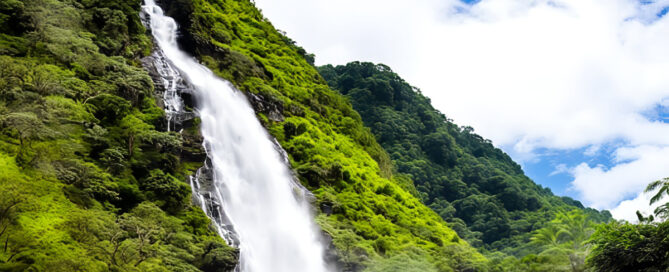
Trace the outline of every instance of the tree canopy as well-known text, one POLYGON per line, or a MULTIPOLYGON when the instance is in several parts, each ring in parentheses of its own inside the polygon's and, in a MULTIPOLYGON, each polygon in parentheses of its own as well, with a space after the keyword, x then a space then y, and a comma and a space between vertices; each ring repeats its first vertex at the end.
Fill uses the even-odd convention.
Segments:
POLYGON ((419 198, 449 222, 459 235, 475 245, 491 249, 502 249, 522 257, 526 253, 516 249, 529 242, 531 232, 544 226, 564 210, 580 209, 596 222, 610 221, 610 213, 587 209, 579 202, 567 197, 556 197, 549 189, 541 187, 525 176, 520 166, 501 150, 493 146, 491 142, 476 134, 471 127, 457 125, 433 107, 430 100, 396 74, 387 65, 362 62, 352 62, 346 65, 336 67, 329 65, 319 67, 319 71, 331 87, 346 95, 383 148, 389 153, 396 171, 413 179, 419 198))

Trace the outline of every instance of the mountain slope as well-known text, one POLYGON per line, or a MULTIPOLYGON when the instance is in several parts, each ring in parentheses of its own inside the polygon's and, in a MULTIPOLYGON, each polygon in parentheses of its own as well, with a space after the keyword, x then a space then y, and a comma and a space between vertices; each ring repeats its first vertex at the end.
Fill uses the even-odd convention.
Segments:
POLYGON ((420 271, 447 271, 469 267, 482 270, 484 259, 455 234, 438 215, 400 186, 408 183, 406 178, 392 177, 390 159, 363 124, 359 116, 344 97, 329 88, 310 62, 312 57, 273 27, 249 1, 227 1, 178 0, 161 2, 167 14, 177 19, 182 28, 181 45, 219 75, 229 80, 246 93, 255 107, 262 122, 288 153, 291 164, 304 185, 313 192, 321 212, 317 218, 318 223, 332 238, 342 269, 357 270, 366 267, 373 271, 384 270, 390 267, 412 267, 420 271))
MULTIPOLYGON (((182 133, 166 132, 164 112, 160 108, 159 94, 140 60, 151 53, 151 41, 140 21, 140 1, 54 0, 9 1, 0 3, 0 201, 0 238, 6 246, 0 251, 0 270, 101 271, 225 271, 235 266, 237 252, 218 237, 201 210, 190 203, 187 176, 202 164, 204 151, 199 148, 197 126, 187 128, 182 133)), ((456 235, 438 215, 405 190, 412 183, 404 177, 392 175, 390 159, 343 96, 330 89, 310 62, 314 58, 274 28, 249 1, 177 0, 161 2, 182 26, 182 45, 219 75, 231 81, 248 95, 263 123, 289 154, 291 164, 301 180, 315 195, 315 204, 321 211, 316 220, 332 239, 333 258, 346 270, 393 271, 448 271, 470 269, 485 270, 486 259, 456 235)))
POLYGON ((189 160, 183 151, 189 144, 186 136, 164 131, 165 124, 164 113, 157 104, 151 79, 138 60, 150 52, 151 44, 139 19, 140 0, 110 1, 7 0, 0 3, 0 238, 3 246, 0 250, 0 271, 224 271, 233 268, 236 262, 237 249, 229 248, 209 225, 209 220, 199 207, 190 205, 189 188, 182 180, 202 163, 202 159, 189 160))
POLYGON ((557 197, 547 188, 536 185, 507 154, 493 146, 491 142, 474 133, 472 127, 459 127, 431 106, 429 99, 407 83, 385 65, 368 63, 353 62, 343 66, 321 66, 319 71, 332 87, 348 97, 356 110, 360 113, 366 126, 370 127, 377 140, 390 155, 398 172, 409 176, 415 183, 417 195, 463 237, 474 245, 492 249, 505 249, 522 257, 526 252, 516 252, 516 248, 527 244, 531 232, 540 228, 552 219, 556 212, 573 209, 583 209, 594 220, 599 222, 611 220, 609 211, 600 212, 582 206, 579 202, 567 197, 557 197))

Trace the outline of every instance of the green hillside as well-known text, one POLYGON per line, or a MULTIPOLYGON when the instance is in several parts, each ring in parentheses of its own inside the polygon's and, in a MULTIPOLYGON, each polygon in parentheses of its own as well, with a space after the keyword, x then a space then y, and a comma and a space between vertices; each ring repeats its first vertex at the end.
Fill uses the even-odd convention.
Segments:
MULTIPOLYGON (((191 205, 186 176, 201 165, 196 152, 197 127, 187 129, 183 135, 165 131, 165 118, 150 77, 139 60, 149 54, 153 43, 139 19, 140 1, 50 0, 4 1, 0 5, 0 165, 1 195, 0 238, 6 246, 0 252, 0 270, 101 271, 227 271, 235 265, 237 253, 219 238, 200 209, 191 205)), ((486 259, 456 235, 438 215, 405 190, 412 182, 401 176, 393 177, 390 159, 343 96, 331 90, 309 61, 314 59, 274 28, 249 1, 164 1, 164 6, 183 26, 183 46, 218 74, 248 93, 263 123, 289 153, 292 166, 302 181, 317 197, 316 205, 323 211, 316 218, 325 233, 332 237, 331 259, 347 270, 392 271, 448 271, 468 269, 485 270, 486 259)))
POLYGON ((9 0, 0 2, 0 241, 0 271, 226 271, 235 266, 238 251, 229 247, 209 226, 209 220, 199 208, 191 206, 185 177, 200 166, 202 161, 190 162, 182 158, 182 147, 187 143, 176 133, 164 132, 164 113, 157 105, 151 79, 139 64, 139 58, 150 53, 151 43, 139 19, 140 1, 106 1, 9 0))
POLYGON ((332 87, 348 97, 356 110, 360 113, 366 126, 370 127, 377 140, 390 155, 398 172, 412 179, 415 183, 415 195, 436 212, 462 237, 474 245, 488 249, 502 250, 520 257, 532 252, 527 246, 532 232, 542 227, 554 218, 556 213, 577 208, 584 210, 596 223, 611 220, 609 211, 600 212, 583 206, 579 202, 567 197, 557 197, 548 189, 535 184, 507 154, 493 146, 491 142, 474 133, 472 127, 460 127, 430 105, 430 100, 406 82, 385 65, 368 63, 353 62, 343 66, 322 66, 319 71, 332 87))
POLYGON ((468 268, 483 269, 484 258, 456 235, 437 214, 422 204, 420 200, 405 190, 412 181, 402 176, 393 177, 390 159, 363 123, 346 98, 330 89, 312 65, 313 57, 280 32, 248 1, 195 1, 165 1, 166 14, 175 17, 185 32, 180 41, 183 47, 222 77, 230 80, 250 97, 262 122, 288 153, 293 167, 303 184, 314 193, 322 213, 316 218, 323 230, 331 236, 341 268, 356 270, 366 267, 372 271, 387 271, 391 268, 401 271, 446 271, 468 268))

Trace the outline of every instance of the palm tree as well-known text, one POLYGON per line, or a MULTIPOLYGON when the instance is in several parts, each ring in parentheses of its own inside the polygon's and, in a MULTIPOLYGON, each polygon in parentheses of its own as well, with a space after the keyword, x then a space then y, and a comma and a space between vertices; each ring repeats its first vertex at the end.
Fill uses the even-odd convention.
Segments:
POLYGON ((566 230, 556 225, 552 224, 545 227, 537 230, 530 239, 532 243, 540 246, 544 246, 550 249, 560 248, 564 240, 563 238, 566 230))
POLYGON ((585 258, 590 251, 590 247, 587 242, 589 238, 594 231, 593 224, 583 212, 578 210, 573 210, 568 212, 561 212, 557 214, 555 219, 545 227, 536 231, 531 238, 531 243, 544 247, 544 249, 540 254, 544 255, 561 256, 569 261, 569 267, 559 270, 569 270, 575 272, 585 271, 585 258))
POLYGON ((636 213, 638 220, 640 224, 649 224, 653 222, 654 221, 654 217, 652 214, 647 217, 646 217, 638 210, 637 209, 636 213))
MULTIPOLYGON (((665 195, 669 195, 669 176, 668 178, 664 178, 660 180, 655 181, 649 184, 645 190, 646 193, 653 192, 656 190, 658 190, 656 194, 651 198, 650 203, 651 205, 656 203, 663 199, 665 195)), ((669 219, 669 202, 657 207, 654 212, 657 217, 664 219, 669 219)))
POLYGON ((654 212, 656 215, 658 217, 664 220, 665 220, 669 219, 669 202, 666 203, 658 207, 654 210, 654 212))

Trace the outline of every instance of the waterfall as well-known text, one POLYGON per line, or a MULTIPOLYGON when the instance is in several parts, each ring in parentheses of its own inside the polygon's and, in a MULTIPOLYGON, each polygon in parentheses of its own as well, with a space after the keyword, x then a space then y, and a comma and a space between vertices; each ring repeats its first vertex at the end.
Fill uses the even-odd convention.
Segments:
POLYGON ((177 47, 177 24, 173 19, 164 15, 162 9, 152 0, 145 0, 143 11, 158 46, 154 59, 166 90, 165 99, 168 122, 174 122, 174 113, 181 111, 182 103, 176 94, 179 86, 189 85, 196 102, 196 111, 201 120, 201 129, 208 158, 206 165, 190 180, 196 200, 217 225, 219 232, 229 243, 240 248, 240 262, 236 270, 254 272, 284 271, 289 272, 310 272, 327 271, 320 232, 313 221, 309 205, 304 196, 305 192, 295 181, 280 150, 260 123, 245 96, 226 81, 217 77, 208 69, 177 47), (201 186, 199 176, 202 171, 208 171, 213 179, 210 186, 201 186))

